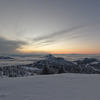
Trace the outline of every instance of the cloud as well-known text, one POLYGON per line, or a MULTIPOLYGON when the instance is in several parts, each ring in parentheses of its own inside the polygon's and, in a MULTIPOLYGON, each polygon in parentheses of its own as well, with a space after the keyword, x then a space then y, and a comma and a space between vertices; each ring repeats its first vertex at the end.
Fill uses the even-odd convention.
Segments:
MULTIPOLYGON (((19 40, 18 38, 14 40, 10 40, 5 38, 1 36, 0 37, 0 55, 1 53, 4 54, 4 53, 9 54, 7 53, 12 54, 10 53, 16 54, 20 52, 16 49, 19 49, 23 47, 24 46, 26 46, 28 48, 30 46, 34 47, 33 48, 33 49, 37 47, 37 48, 40 47, 53 44, 57 42, 57 43, 60 42, 64 41, 68 42, 66 41, 71 41, 75 39, 87 39, 91 38, 91 34, 93 33, 88 33, 87 31, 87 27, 89 27, 89 25, 79 25, 81 26, 76 26, 69 29, 66 29, 59 31, 51 33, 50 33, 47 35, 40 36, 29 40, 26 39, 26 41, 22 41, 21 39, 19 40)), ((90 26, 92 26, 91 24, 90 26)), ((35 52, 34 50, 33 52, 35 52)))
POLYGON ((77 26, 72 28, 66 30, 66 29, 61 31, 55 32, 45 36, 38 37, 33 39, 35 42, 43 40, 52 38, 57 36, 61 36, 65 34, 69 34, 67 33, 75 30, 81 27, 82 26, 77 26))
POLYGON ((90 35, 90 33, 85 32, 84 28, 86 28, 90 26, 91 24, 90 25, 88 24, 84 25, 82 25, 73 27, 69 29, 62 30, 57 32, 54 32, 48 35, 40 36, 32 39, 31 43, 29 44, 36 46, 36 47, 41 46, 50 45, 54 43, 55 42, 60 42, 64 40, 69 41, 73 39, 86 38, 87 38, 88 35, 90 35), (84 34, 83 32, 84 30, 84 34))
POLYGON ((15 40, 17 41, 7 40, 6 38, 2 37, 0 37, 0 53, 4 54, 8 54, 15 53, 13 54, 18 53, 20 53, 16 50, 19 48, 21 48, 22 45, 26 45, 27 43, 23 41, 19 41, 15 40))

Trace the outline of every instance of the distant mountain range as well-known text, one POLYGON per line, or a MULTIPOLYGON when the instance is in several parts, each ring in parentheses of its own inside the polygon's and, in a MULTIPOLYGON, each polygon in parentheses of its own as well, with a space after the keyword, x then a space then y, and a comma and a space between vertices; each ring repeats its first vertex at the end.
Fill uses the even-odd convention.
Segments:
POLYGON ((63 66, 66 72, 73 73, 88 73, 86 74, 100 73, 100 63, 97 59, 93 58, 84 58, 82 61, 78 60, 73 62, 69 61, 66 61, 64 58, 60 57, 57 58, 50 54, 46 56, 43 57, 47 58, 45 60, 41 60, 29 65, 29 66, 34 67, 41 69, 43 69, 46 65, 48 68, 52 68, 51 67, 56 70, 58 70, 62 67, 60 66, 63 66))
MULTIPOLYGON (((84 58, 82 61, 78 60, 73 62, 69 61, 66 61, 64 58, 60 57, 54 57, 54 56, 50 54, 43 57, 46 59, 38 61, 37 61, 33 63, 25 65, 8 66, 2 67, 0 69, 0 76, 1 76, 5 75, 3 76, 15 77, 28 76, 36 74, 42 75, 40 74, 51 74, 66 73, 77 73, 92 74, 100 74, 100 61, 96 60, 98 59, 92 58, 84 58)), ((14 59, 10 57, 6 57, 0 56, 0 59, 14 59)))
POLYGON ((14 59, 10 57, 0 56, 0 59, 14 59))

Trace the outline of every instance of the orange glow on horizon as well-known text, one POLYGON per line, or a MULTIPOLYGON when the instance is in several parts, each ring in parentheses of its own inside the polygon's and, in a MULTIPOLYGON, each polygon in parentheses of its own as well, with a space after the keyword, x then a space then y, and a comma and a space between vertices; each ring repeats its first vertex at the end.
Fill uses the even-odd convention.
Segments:
POLYGON ((100 51, 98 50, 94 50, 96 51, 92 50, 82 50, 78 49, 80 50, 74 49, 72 50, 60 51, 51 51, 48 53, 55 54, 100 54, 100 51))
POLYGON ((17 50, 22 53, 28 53, 26 54, 31 53, 44 53, 57 54, 100 54, 100 52, 98 51, 91 51, 87 50, 89 51, 82 50, 84 51, 72 50, 66 51, 68 50, 64 51, 39 51, 27 50, 23 49, 21 50, 17 50))

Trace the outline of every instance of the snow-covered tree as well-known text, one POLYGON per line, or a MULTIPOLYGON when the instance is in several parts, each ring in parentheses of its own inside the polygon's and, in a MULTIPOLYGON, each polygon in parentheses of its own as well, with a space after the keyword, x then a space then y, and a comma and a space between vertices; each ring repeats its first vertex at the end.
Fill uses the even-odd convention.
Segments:
POLYGON ((43 75, 48 74, 50 74, 50 70, 46 65, 43 69, 41 74, 43 75))
POLYGON ((58 73, 59 75, 61 73, 65 73, 65 69, 64 66, 61 65, 59 70, 58 73))

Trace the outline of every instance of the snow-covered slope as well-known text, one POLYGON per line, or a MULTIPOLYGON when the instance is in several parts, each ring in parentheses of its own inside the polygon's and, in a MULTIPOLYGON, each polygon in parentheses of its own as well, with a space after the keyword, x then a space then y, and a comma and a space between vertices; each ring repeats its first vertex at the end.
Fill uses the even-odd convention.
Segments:
POLYGON ((46 75, 40 75, 25 77, 10 78, 6 77, 4 78, 0 78, 0 100, 100 100, 100 75, 98 74, 71 74, 64 73, 66 74, 46 75))

